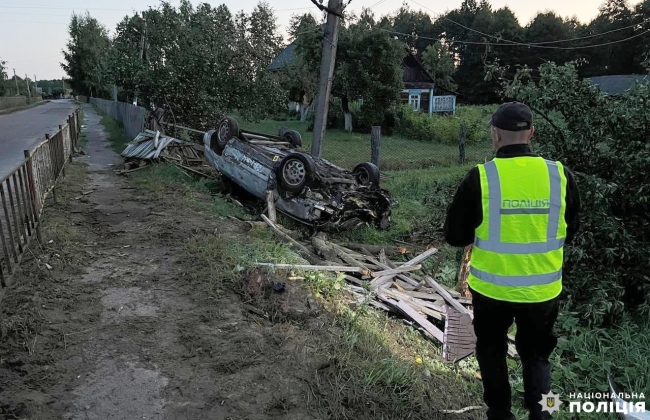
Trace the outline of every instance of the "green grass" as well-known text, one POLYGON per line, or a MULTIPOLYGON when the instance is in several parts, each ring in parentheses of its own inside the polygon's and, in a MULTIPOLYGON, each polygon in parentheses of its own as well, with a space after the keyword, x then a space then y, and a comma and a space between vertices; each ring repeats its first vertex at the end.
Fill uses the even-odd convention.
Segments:
MULTIPOLYGON (((381 137, 380 165, 382 170, 411 169, 435 166, 453 166, 458 164, 459 158, 459 151, 458 146, 425 141, 417 141, 408 139, 398 135, 381 137)), ((341 130, 331 129, 326 132, 324 142, 323 157, 341 166, 349 169, 353 168, 356 164, 370 160, 370 134, 351 133, 341 130)), ((266 120, 254 123, 239 118, 238 121, 242 129, 268 134, 277 134, 279 127, 283 126, 300 132, 303 140, 303 149, 310 151, 312 140, 312 133, 307 131, 308 124, 293 120, 282 121, 266 120)), ((491 157, 491 144, 472 145, 466 145, 466 162, 479 163, 491 157)))
POLYGON ((104 126, 105 130, 107 131, 109 143, 112 149, 118 153, 121 153, 129 142, 131 141, 124 132, 124 128, 122 123, 114 119, 97 108, 98 107, 93 106, 97 114, 101 116, 100 124, 104 126))
POLYGON ((180 210, 188 205, 195 210, 222 219, 232 216, 241 219, 249 219, 250 215, 240 207, 230 202, 220 193, 223 189, 220 181, 203 178, 186 173, 174 165, 165 163, 153 164, 150 168, 135 172, 131 175, 135 185, 151 193, 153 199, 160 200, 162 205, 180 210), (169 200, 168 194, 171 189, 180 200, 169 200))

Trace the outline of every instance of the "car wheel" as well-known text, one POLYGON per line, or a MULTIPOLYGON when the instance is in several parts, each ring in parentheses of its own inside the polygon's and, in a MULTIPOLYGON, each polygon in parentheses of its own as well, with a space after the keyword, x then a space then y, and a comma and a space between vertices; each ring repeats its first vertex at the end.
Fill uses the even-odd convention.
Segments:
POLYGON ((286 132, 285 132, 282 138, 286 141, 290 143, 294 148, 298 148, 302 147, 302 141, 300 133, 294 130, 290 130, 286 132))
POLYGON ((306 186, 310 184, 314 176, 315 170, 315 165, 311 157, 302 153, 291 153, 283 159, 278 167, 276 176, 280 187, 286 191, 295 194, 299 194, 306 186))
POLYGON ((221 120, 216 131, 216 137, 213 141, 215 147, 212 147, 215 152, 220 155, 228 142, 230 140, 234 137, 238 137, 240 133, 237 121, 233 118, 227 117, 221 120))
POLYGON ((359 164, 354 168, 353 173, 357 182, 362 185, 371 187, 372 188, 378 188, 380 183, 380 171, 378 167, 372 163, 368 162, 364 162, 359 164))

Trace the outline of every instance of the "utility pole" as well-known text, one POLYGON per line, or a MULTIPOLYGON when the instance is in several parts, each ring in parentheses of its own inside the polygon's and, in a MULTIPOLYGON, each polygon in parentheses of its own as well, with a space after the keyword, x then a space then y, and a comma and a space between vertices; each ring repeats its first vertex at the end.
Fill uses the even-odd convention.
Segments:
MULTIPOLYGON (((143 30, 141 34, 139 55, 140 61, 142 61, 144 57, 145 44, 146 40, 146 34, 147 24, 145 11, 142 11, 142 16, 144 23, 143 30)), ((136 91, 136 96, 135 96, 133 104, 137 106, 138 104, 138 100, 137 89, 136 91)))
POLYGON ((325 134, 329 105, 329 101, 336 58, 336 54, 339 31, 339 25, 340 15, 342 11, 342 0, 328 0, 328 14, 324 32, 319 85, 317 102, 316 106, 311 155, 316 157, 320 157, 322 153, 324 132, 325 134))
POLYGON ((31 98, 31 94, 30 89, 29 82, 27 74, 25 74, 25 81, 27 89, 28 97, 29 98, 31 98))
POLYGON ((14 74, 14 78, 17 90, 17 96, 21 95, 20 94, 19 87, 16 74, 15 67, 13 70, 14 74))
POLYGON ((35 89, 37 92, 38 88, 37 79, 35 74, 34 75, 34 79, 35 89))
POLYGON ((65 98, 65 82, 63 77, 62 80, 62 90, 63 88, 62 98, 65 98))

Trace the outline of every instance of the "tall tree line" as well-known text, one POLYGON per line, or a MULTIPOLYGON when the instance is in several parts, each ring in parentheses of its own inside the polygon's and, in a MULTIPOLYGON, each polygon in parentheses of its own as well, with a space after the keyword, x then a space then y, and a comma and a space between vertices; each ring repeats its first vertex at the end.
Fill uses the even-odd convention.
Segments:
POLYGON ((510 76, 514 75, 516 68, 525 66, 535 68, 545 62, 563 63, 577 60, 583 63, 579 69, 580 77, 626 74, 640 74, 646 71, 650 49, 650 34, 644 33, 650 30, 650 0, 645 0, 633 7, 624 0, 607 0, 601 5, 598 16, 588 23, 581 23, 576 17, 564 18, 553 12, 538 13, 527 25, 522 25, 508 6, 495 10, 487 0, 464 0, 459 8, 449 11, 433 22, 427 14, 413 11, 404 5, 395 15, 385 18, 386 24, 392 26, 394 31, 407 34, 398 36, 415 50, 423 59, 429 70, 447 78, 447 82, 438 80, 438 86, 453 90, 455 83, 463 101, 473 103, 490 103, 498 100, 494 82, 485 79, 487 65, 498 62, 502 66, 510 66, 510 76), (436 52, 433 59, 426 51, 432 44, 437 45, 436 49, 449 51, 436 52), (610 44, 591 48, 586 47, 598 44, 610 44), (454 63, 450 72, 450 60, 454 63), (449 77, 453 77, 453 83, 449 83, 449 77), (436 42, 428 38, 441 40, 436 42))
POLYGON ((168 110, 171 118, 197 128, 210 128, 224 111, 236 109, 243 113, 259 116, 282 105, 284 94, 277 83, 272 82, 265 68, 281 50, 282 40, 273 12, 268 3, 261 2, 250 14, 240 13, 233 15, 225 5, 214 7, 204 2, 195 7, 187 0, 182 0, 177 8, 165 1, 141 13, 126 17, 116 26, 114 37, 109 37, 105 28, 89 15, 72 17, 69 30, 70 37, 63 67, 71 78, 75 92, 109 98, 113 84, 119 86, 121 100, 132 101, 137 97, 138 103, 150 109, 162 107, 168 110))
MULTIPOLYGON (((147 107, 163 106, 171 110, 176 120, 199 127, 209 127, 220 113, 235 109, 254 116, 263 116, 280 108, 287 97, 308 106, 316 95, 322 36, 322 16, 308 15, 293 16, 288 39, 294 42, 294 61, 279 74, 270 74, 266 69, 283 48, 284 42, 271 6, 263 1, 249 14, 241 12, 234 14, 224 5, 214 7, 204 3, 195 7, 187 0, 182 0, 176 8, 166 1, 141 13, 125 17, 117 26, 112 37, 100 23, 90 15, 73 15, 69 26, 70 38, 62 65, 70 77, 75 91, 82 94, 110 97, 113 83, 120 87, 120 100, 137 100, 147 107)), ((393 14, 376 18, 369 9, 356 16, 348 13, 342 22, 332 96, 339 98, 345 114, 349 114, 349 103, 360 98, 364 100, 361 119, 370 125, 384 118, 383 111, 398 100, 401 83, 401 60, 408 50, 419 57, 435 80, 438 93, 455 92, 464 103, 492 103, 499 100, 496 82, 486 77, 486 70, 496 63, 509 69, 510 77, 522 66, 537 68, 541 63, 581 60, 580 75, 584 77, 613 74, 640 74, 650 66, 650 25, 650 0, 645 0, 631 8, 624 0, 605 0, 595 20, 583 24, 575 18, 564 18, 552 12, 540 13, 523 26, 509 8, 494 9, 487 0, 464 0, 460 7, 435 18, 430 14, 403 6, 393 14), (584 48, 595 44, 609 44, 600 47, 584 48)))

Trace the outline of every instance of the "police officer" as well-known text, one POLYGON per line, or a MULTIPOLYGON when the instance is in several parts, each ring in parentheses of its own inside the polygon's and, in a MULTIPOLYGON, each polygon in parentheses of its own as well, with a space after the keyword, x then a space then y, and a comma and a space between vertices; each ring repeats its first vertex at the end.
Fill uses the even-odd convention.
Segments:
POLYGON ((549 418, 548 413, 540 411, 542 395, 551 392, 549 357, 558 342, 552 330, 558 314, 558 297, 562 289, 563 246, 571 241, 579 226, 578 217, 580 202, 574 175, 559 162, 546 160, 533 153, 529 143, 534 133, 532 111, 524 103, 504 103, 492 117, 490 130, 496 158, 484 164, 479 164, 464 177, 449 207, 444 229, 446 241, 451 245, 462 247, 473 244, 468 282, 473 297, 474 315, 474 330, 477 338, 476 354, 482 377, 488 419, 514 419, 511 409, 511 392, 506 361, 507 349, 507 333, 514 320, 516 328, 515 344, 523 366, 524 398, 531 420, 549 418))

